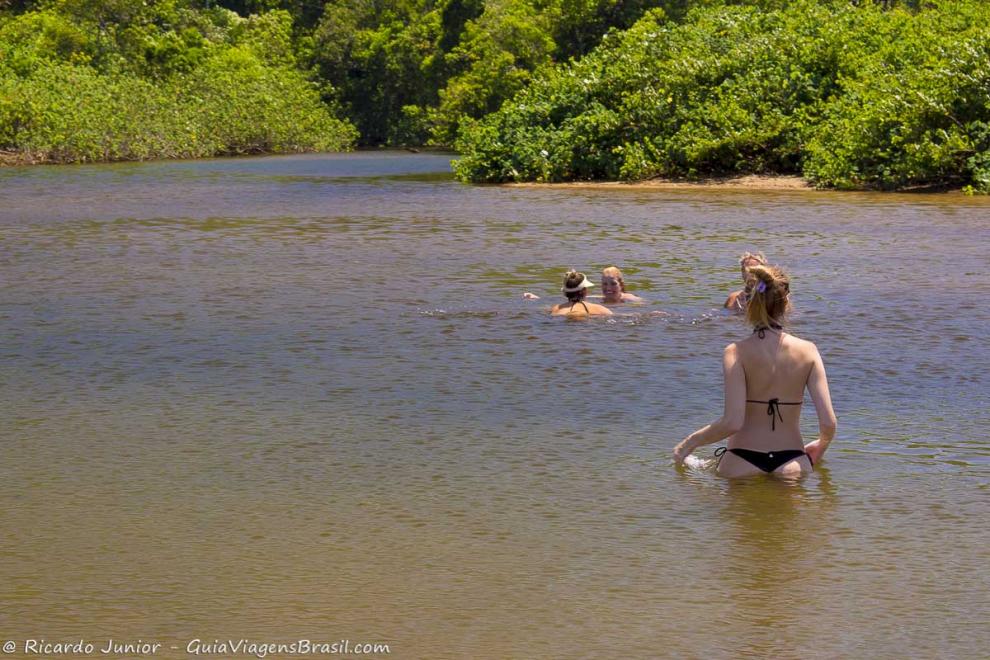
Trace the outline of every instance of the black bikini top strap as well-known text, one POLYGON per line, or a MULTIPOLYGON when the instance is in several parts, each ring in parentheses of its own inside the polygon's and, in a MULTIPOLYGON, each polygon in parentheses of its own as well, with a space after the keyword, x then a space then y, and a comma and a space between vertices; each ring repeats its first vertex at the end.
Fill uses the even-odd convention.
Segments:
POLYGON ((767 329, 782 330, 782 326, 778 323, 774 322, 770 322, 769 326, 759 326, 753 329, 755 333, 757 333, 760 339, 765 339, 765 332, 767 329))
POLYGON ((767 401, 753 400, 747 400, 747 403, 767 403, 767 414, 771 417, 772 425, 772 430, 775 430, 775 420, 779 417, 782 422, 784 421, 779 407, 781 405, 800 405, 804 402, 780 402, 778 398, 772 398, 767 401))

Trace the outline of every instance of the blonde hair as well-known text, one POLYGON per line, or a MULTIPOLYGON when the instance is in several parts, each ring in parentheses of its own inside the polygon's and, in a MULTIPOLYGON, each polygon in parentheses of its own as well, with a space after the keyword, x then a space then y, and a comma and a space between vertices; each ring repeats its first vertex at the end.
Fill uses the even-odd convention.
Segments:
POLYGON ((755 328, 765 328, 774 325, 782 325, 785 315, 790 311, 789 292, 789 277, 777 266, 762 265, 750 267, 749 272, 754 278, 754 285, 750 288, 746 311, 746 320, 755 328))
POLYGON ((750 252, 745 252, 740 256, 739 261, 740 269, 744 274, 746 270, 745 263, 748 261, 753 260, 757 261, 759 266, 769 266, 768 261, 765 255, 761 252, 752 253, 750 252))
POLYGON ((623 275, 619 268, 614 266, 610 266, 602 270, 602 277, 613 277, 617 279, 619 283, 621 292, 626 292, 626 290, 623 275))

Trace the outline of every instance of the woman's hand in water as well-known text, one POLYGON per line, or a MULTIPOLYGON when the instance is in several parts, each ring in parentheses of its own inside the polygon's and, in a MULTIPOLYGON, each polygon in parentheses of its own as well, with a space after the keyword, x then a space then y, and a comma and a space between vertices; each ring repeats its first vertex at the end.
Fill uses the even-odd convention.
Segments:
POLYGON ((828 445, 827 443, 823 444, 822 440, 818 439, 804 446, 805 451, 813 465, 818 465, 828 445))
POLYGON ((676 466, 682 466, 686 458, 690 455, 692 450, 688 448, 687 438, 674 448, 673 455, 676 466))
POLYGON ((539 298, 540 297, 530 292, 524 292, 522 295, 523 299, 528 300, 538 300, 539 298))

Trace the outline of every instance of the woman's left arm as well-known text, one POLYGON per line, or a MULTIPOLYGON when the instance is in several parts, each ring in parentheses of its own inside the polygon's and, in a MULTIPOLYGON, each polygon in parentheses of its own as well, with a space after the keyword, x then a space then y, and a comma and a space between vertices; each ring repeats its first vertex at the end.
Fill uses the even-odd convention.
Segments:
POLYGON ((738 432, 742 427, 745 419, 746 389, 745 373, 735 344, 730 344, 725 350, 723 356, 724 390, 724 414, 717 420, 691 434, 675 447, 674 452, 675 463, 679 465, 683 463, 684 459, 699 447, 717 442, 738 432))

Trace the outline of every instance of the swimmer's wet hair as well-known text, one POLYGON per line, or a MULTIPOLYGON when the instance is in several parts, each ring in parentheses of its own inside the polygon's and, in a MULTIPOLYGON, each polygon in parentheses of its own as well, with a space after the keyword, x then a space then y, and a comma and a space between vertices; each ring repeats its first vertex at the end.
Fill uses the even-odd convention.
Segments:
POLYGON ((769 327, 772 323, 782 325, 786 314, 790 311, 789 292, 789 278, 783 270, 776 266, 751 266, 748 272, 755 280, 754 285, 749 290, 749 297, 746 309, 746 320, 755 328, 769 327))
MULTIPOLYGON (((564 283, 564 289, 573 289, 582 283, 585 279, 584 273, 574 270, 570 270, 565 274, 564 283)), ((587 294, 587 289, 581 289, 581 290, 570 292, 565 291, 565 295, 569 301, 581 301, 587 294)))
POLYGON ((745 252, 740 257, 738 262, 741 269, 743 269, 746 262, 750 260, 754 260, 758 262, 758 265, 765 266, 769 266, 766 256, 761 252, 752 253, 750 252, 745 252))
POLYGON ((612 277, 618 280, 621 292, 626 292, 626 288, 622 272, 618 267, 612 266, 602 269, 602 277, 612 277))

